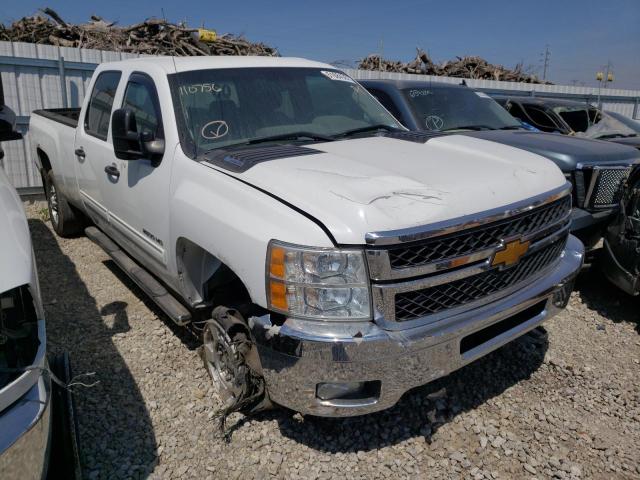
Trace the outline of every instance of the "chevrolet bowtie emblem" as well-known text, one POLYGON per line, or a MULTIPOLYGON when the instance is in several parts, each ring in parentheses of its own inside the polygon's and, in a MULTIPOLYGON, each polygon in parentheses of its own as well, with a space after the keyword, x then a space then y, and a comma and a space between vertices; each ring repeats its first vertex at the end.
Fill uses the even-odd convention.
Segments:
POLYGON ((503 266, 507 267, 516 264, 528 250, 530 244, 529 240, 524 242, 520 239, 516 239, 505 243, 495 254, 491 263, 492 266, 503 266))

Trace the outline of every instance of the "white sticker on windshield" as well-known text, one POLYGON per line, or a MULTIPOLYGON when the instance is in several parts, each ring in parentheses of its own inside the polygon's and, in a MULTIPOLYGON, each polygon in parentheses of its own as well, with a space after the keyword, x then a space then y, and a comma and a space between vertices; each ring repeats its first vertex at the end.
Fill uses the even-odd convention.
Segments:
POLYGON ((475 94, 482 98, 492 98, 490 97, 486 94, 487 93, 482 92, 476 91, 475 94))
POLYGON ((339 81, 343 81, 351 83, 355 83, 355 82, 352 78, 345 74, 340 72, 328 71, 321 71, 322 74, 328 78, 332 80, 339 81))

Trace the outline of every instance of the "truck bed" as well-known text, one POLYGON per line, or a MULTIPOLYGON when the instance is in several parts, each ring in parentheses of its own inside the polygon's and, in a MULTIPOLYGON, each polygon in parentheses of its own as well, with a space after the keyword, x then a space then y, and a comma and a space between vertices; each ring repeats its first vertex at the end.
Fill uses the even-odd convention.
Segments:
POLYGON ((35 110, 32 114, 37 114, 70 127, 77 128, 81 108, 55 108, 53 109, 45 109, 35 110))

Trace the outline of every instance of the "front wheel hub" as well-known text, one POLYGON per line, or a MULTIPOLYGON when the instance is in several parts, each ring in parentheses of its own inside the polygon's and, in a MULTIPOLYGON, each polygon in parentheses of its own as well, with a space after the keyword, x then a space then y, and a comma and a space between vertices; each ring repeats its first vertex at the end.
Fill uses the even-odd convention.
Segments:
POLYGON ((246 388, 246 380, 247 368, 238 350, 238 338, 234 341, 216 320, 209 320, 206 324, 203 334, 203 358, 206 367, 211 377, 214 388, 224 404, 230 404, 242 398, 246 388))

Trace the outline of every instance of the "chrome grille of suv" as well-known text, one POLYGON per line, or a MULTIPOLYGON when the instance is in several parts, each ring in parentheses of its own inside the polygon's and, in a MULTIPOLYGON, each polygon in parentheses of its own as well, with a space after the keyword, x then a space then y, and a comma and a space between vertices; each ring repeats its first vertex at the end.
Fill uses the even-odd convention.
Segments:
POLYGON ((500 222, 467 230, 456 234, 439 237, 415 245, 394 247, 389 249, 389 259, 392 269, 397 269, 420 266, 443 259, 456 257, 499 245, 502 240, 517 235, 524 235, 541 230, 546 226, 553 225, 567 216, 571 208, 571 198, 567 196, 547 205, 500 222))
POLYGON ((586 207, 597 208, 605 208, 615 206, 619 202, 622 192, 622 185, 630 173, 632 167, 620 167, 616 168, 594 168, 591 176, 590 183, 585 201, 586 207))
POLYGON ((522 258, 516 266, 503 270, 494 269, 466 278, 420 290, 401 293, 395 296, 395 320, 399 322, 411 320, 452 308, 458 307, 509 288, 514 287, 540 272, 558 258, 563 249, 567 239, 566 235, 560 239, 522 258))

